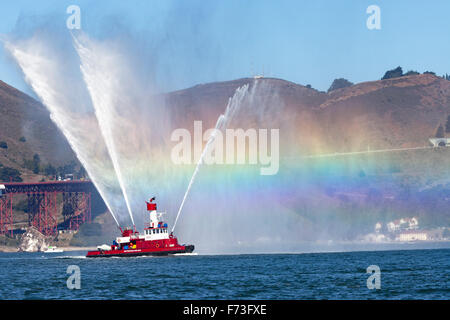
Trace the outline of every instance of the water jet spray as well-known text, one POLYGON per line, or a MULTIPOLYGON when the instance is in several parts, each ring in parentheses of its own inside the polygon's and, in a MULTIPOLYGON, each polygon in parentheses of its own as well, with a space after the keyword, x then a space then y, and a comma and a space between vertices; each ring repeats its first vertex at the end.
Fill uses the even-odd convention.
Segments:
POLYGON ((111 109, 109 104, 111 99, 108 95, 102 97, 102 93, 111 91, 109 82, 105 84, 102 79, 109 79, 108 75, 105 75, 103 69, 101 69, 102 64, 98 61, 98 57, 94 51, 82 45, 78 39, 74 36, 73 37, 74 46, 80 58, 81 62, 80 69, 92 100, 101 133, 105 142, 108 153, 112 161, 113 167, 117 177, 126 205, 132 224, 135 225, 128 194, 125 186, 123 174, 119 162, 115 142, 113 138, 111 122, 109 117, 111 116, 111 109))
POLYGON ((218 130, 223 130, 231 120, 248 92, 249 85, 247 84, 243 86, 236 89, 235 94, 230 98, 226 108, 225 113, 220 115, 216 123, 215 127, 205 146, 191 178, 178 211, 174 224, 171 231, 173 233, 174 230, 183 207, 200 167, 203 163, 203 159, 208 150, 210 145, 214 142, 218 130))

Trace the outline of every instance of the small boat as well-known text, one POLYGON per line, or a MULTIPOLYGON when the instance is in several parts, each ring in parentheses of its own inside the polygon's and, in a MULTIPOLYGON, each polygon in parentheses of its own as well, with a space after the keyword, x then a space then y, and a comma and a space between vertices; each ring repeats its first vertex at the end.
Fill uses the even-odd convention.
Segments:
POLYGON ((47 248, 48 249, 42 252, 47 253, 58 253, 65 252, 62 249, 58 248, 55 246, 50 246, 47 248))
POLYGON ((120 226, 121 236, 114 240, 111 245, 102 245, 97 247, 98 250, 88 251, 86 257, 90 258, 99 257, 126 257, 152 255, 155 256, 162 256, 173 255, 183 253, 192 253, 194 250, 194 245, 180 245, 177 239, 172 232, 168 233, 168 225, 162 219, 163 212, 157 212, 157 208, 154 197, 147 202, 147 210, 149 214, 150 221, 144 229, 144 233, 140 234, 135 228, 125 228, 123 231, 120 226))

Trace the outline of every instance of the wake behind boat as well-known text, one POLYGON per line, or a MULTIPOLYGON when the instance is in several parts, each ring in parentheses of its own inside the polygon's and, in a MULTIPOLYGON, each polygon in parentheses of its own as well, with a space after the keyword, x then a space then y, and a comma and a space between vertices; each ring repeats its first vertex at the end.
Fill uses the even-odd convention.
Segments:
POLYGON ((48 249, 42 252, 47 253, 60 253, 65 252, 62 249, 58 248, 55 246, 50 246, 47 248, 48 249))
POLYGON ((163 212, 157 212, 157 204, 152 202, 156 199, 154 197, 147 202, 147 210, 149 214, 150 221, 143 234, 131 228, 120 229, 122 234, 113 241, 112 245, 104 245, 97 247, 97 250, 87 252, 86 257, 125 257, 151 255, 158 256, 186 253, 192 253, 194 250, 194 245, 180 245, 177 238, 173 234, 168 232, 168 225, 162 220, 163 212))

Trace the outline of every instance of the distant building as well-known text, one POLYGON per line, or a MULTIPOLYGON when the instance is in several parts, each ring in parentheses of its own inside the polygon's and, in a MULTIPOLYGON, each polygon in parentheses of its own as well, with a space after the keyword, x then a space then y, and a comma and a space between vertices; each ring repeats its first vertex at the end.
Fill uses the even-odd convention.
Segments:
POLYGON ((418 229, 419 223, 418 224, 418 219, 415 217, 408 219, 409 229, 418 229))
POLYGON ((418 219, 415 217, 411 217, 413 218, 403 218, 396 220, 387 223, 387 228, 389 232, 395 232, 403 230, 414 230, 418 229, 419 225, 418 219))
POLYGON ((375 231, 376 233, 380 233, 382 226, 383 225, 379 222, 378 221, 375 225, 375 231))
POLYGON ((398 231, 405 227, 405 225, 404 227, 406 221, 402 217, 402 219, 395 220, 388 223, 387 226, 389 232, 393 232, 398 231))
POLYGON ((431 144, 435 147, 450 147, 450 138, 430 138, 429 140, 431 144))
POLYGON ((389 232, 394 232, 399 230, 400 228, 400 224, 397 222, 398 220, 394 221, 392 221, 388 223, 387 224, 387 228, 389 232))
POLYGON ((396 238, 397 241, 424 241, 428 240, 428 236, 426 232, 422 231, 417 231, 410 230, 406 231, 402 231, 396 238))

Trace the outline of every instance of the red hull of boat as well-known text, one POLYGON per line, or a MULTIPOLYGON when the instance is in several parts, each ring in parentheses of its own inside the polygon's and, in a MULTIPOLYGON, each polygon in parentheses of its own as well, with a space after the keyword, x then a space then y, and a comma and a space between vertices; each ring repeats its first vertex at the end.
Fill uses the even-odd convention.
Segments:
POLYGON ((171 254, 184 253, 191 253, 194 249, 194 245, 188 245, 186 246, 180 246, 168 248, 157 248, 135 249, 131 249, 109 250, 101 250, 89 251, 85 257, 91 258, 96 257, 123 257, 142 256, 151 255, 158 256, 162 256, 171 254))

